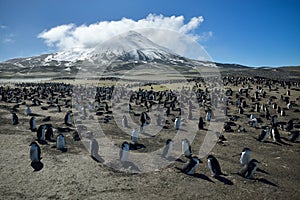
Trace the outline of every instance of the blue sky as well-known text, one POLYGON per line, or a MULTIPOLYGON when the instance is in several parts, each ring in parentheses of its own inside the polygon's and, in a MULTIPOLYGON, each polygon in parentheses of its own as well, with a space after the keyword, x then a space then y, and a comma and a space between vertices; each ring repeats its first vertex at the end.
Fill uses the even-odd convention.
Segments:
POLYGON ((16 0, 0 0, 0 62, 11 58, 37 55, 58 50, 57 41, 49 45, 49 37, 40 35, 56 27, 72 24, 75 30, 83 24, 87 26, 104 21, 119 21, 124 18, 136 21, 144 19, 151 14, 165 18, 173 16, 177 17, 184 16, 184 25, 189 24, 195 18, 202 16, 204 21, 189 29, 187 34, 200 37, 199 43, 203 46, 215 62, 236 63, 251 66, 275 66, 300 65, 300 0, 294 0, 184 0, 112 0, 108 1, 94 0, 28 0, 24 1, 16 0))

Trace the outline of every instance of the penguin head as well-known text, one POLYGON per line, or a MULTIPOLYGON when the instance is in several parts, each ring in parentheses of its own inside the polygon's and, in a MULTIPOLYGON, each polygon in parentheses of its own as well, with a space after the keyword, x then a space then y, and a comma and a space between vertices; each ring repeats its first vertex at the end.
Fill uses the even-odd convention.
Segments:
POLYGON ((256 164, 256 165, 260 162, 255 159, 251 159, 249 162, 249 163, 256 164))
POLYGON ((172 139, 168 139, 166 142, 166 146, 167 145, 171 142, 172 142, 172 139))
POLYGON ((198 163, 204 163, 196 156, 192 156, 191 159, 198 163))
POLYGON ((242 152, 250 152, 251 150, 250 149, 246 147, 247 148, 244 148, 242 152))
POLYGON ((216 158, 212 155, 208 155, 207 158, 207 160, 214 159, 216 158))
POLYGON ((31 142, 29 146, 36 145, 38 144, 35 142, 31 142))
POLYGON ((89 130, 86 134, 86 138, 91 139, 93 137, 93 133, 90 131, 89 130))
POLYGON ((189 143, 188 139, 183 139, 182 142, 189 144, 189 143))
POLYGON ((129 143, 126 141, 122 143, 122 149, 126 146, 128 145, 129 147, 129 143))

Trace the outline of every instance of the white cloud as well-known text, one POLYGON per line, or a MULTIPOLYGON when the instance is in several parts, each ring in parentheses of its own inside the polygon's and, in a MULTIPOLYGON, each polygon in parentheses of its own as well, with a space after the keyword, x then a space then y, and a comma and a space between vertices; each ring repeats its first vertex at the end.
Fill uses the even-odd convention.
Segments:
POLYGON ((3 39, 0 41, 4 44, 8 44, 13 43, 16 41, 14 39, 15 35, 13 34, 8 34, 6 35, 5 35, 3 39))
POLYGON ((118 21, 101 21, 93 24, 76 26, 75 24, 60 25, 44 31, 38 34, 38 38, 43 39, 48 46, 55 47, 59 50, 67 50, 77 48, 92 48, 113 37, 131 30, 134 30, 138 32, 143 32, 142 30, 156 29, 161 30, 168 30, 177 34, 163 35, 159 32, 155 33, 152 32, 147 35, 147 31, 143 31, 149 39, 156 43, 175 51, 182 54, 187 47, 184 43, 181 37, 177 36, 180 34, 185 37, 185 41, 189 40, 191 42, 200 41, 205 38, 193 33, 200 25, 204 20, 202 16, 194 17, 185 24, 183 16, 172 16, 168 17, 160 15, 149 14, 147 17, 136 21, 128 18, 123 18, 118 21))
POLYGON ((47 45, 50 46, 56 46, 60 49, 68 48, 72 48, 73 45, 77 45, 74 43, 69 41, 74 39, 70 32, 74 31, 75 27, 75 25, 73 24, 69 24, 67 25, 62 25, 52 28, 49 31, 45 30, 37 36, 40 38, 44 39, 47 45))
POLYGON ((7 27, 8 26, 2 25, 0 25, 0 29, 6 29, 7 27))
POLYGON ((202 41, 206 41, 209 40, 212 36, 213 38, 213 32, 211 31, 207 32, 203 32, 199 37, 199 40, 202 41))
POLYGON ((13 39, 9 38, 4 38, 2 41, 2 43, 13 43, 15 41, 13 39))

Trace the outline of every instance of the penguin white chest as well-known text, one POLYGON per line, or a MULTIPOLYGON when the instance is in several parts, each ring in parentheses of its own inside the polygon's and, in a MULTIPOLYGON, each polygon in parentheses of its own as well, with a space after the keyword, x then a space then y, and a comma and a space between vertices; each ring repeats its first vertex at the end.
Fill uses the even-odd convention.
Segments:
POLYGON ((169 142, 165 148, 164 152, 164 156, 165 158, 169 158, 173 149, 173 142, 169 142))
POLYGON ((190 152, 191 154, 190 150, 189 145, 187 141, 182 141, 182 151, 185 156, 190 156, 190 152))
POLYGON ((30 115, 31 114, 31 110, 32 109, 28 108, 26 110, 26 115, 30 115))
POLYGON ((175 128, 178 129, 180 128, 180 120, 178 119, 176 119, 174 123, 175 128))
POLYGON ((216 175, 215 170, 213 168, 211 159, 208 159, 208 166, 210 170, 214 177, 216 175))
POLYGON ((132 136, 132 141, 134 142, 138 142, 138 131, 136 128, 134 131, 133 129, 132 136))
POLYGON ((242 154, 240 158, 240 162, 242 166, 243 164, 243 166, 249 163, 250 159, 251 159, 250 154, 250 152, 248 151, 244 151, 246 152, 242 152, 242 154))
POLYGON ((121 161, 123 162, 128 160, 128 155, 129 147, 130 146, 126 145, 122 148, 121 157, 121 161))
POLYGON ((42 131, 41 140, 45 140, 45 130, 46 128, 45 125, 42 129, 42 131))
POLYGON ((67 123, 71 123, 71 118, 70 114, 68 114, 67 119, 67 123))
POLYGON ((168 158, 170 155, 172 151, 173 147, 173 143, 171 142, 167 145, 167 149, 165 157, 168 158))
POLYGON ((32 128, 34 129, 38 128, 36 126, 36 121, 34 119, 32 122, 32 128))
POLYGON ((266 131, 265 132, 261 141, 265 141, 269 133, 266 131))
POLYGON ((209 121, 211 120, 211 113, 209 111, 206 115, 206 120, 209 121))
POLYGON ((90 142, 90 153, 93 157, 94 156, 98 155, 99 149, 99 145, 96 139, 92 139, 90 142))
POLYGON ((38 149, 39 148, 35 145, 32 145, 30 149, 30 158, 32 162, 39 162, 38 149))
POLYGON ((61 150, 65 148, 65 140, 63 136, 58 136, 57 139, 57 149, 61 150))

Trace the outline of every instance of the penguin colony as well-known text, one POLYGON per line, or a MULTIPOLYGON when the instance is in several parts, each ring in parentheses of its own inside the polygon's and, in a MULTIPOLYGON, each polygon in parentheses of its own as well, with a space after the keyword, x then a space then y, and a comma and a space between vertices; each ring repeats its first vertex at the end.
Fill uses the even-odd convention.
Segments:
MULTIPOLYGON (((11 124, 15 126, 21 126, 21 124, 28 124, 28 130, 36 133, 36 140, 31 142, 29 151, 31 162, 41 162, 43 145, 49 143, 55 145, 57 150, 66 151, 70 136, 73 132, 73 140, 78 141, 84 137, 90 140, 90 155, 95 158, 101 148, 95 138, 88 134, 88 130, 84 128, 84 120, 97 120, 101 123, 108 124, 114 121, 111 108, 125 96, 129 96, 129 102, 124 107, 132 116, 136 116, 138 126, 130 127, 127 116, 123 115, 119 122, 123 128, 132 128, 131 137, 124 136, 124 140, 120 145, 120 162, 126 162, 130 156, 130 151, 135 151, 132 146, 145 142, 139 138, 139 134, 147 133, 147 125, 152 123, 165 129, 176 131, 181 130, 184 124, 183 111, 180 106, 181 101, 188 105, 188 120, 194 120, 194 124, 201 134, 207 128, 210 122, 214 120, 214 110, 218 105, 218 101, 224 103, 224 114, 228 119, 224 124, 224 129, 219 132, 231 134, 229 132, 244 134, 249 129, 253 128, 257 130, 256 141, 266 146, 268 142, 277 143, 281 145, 293 143, 297 143, 300 133, 299 126, 299 118, 289 119, 289 114, 293 112, 299 112, 299 98, 293 98, 290 94, 300 87, 299 82, 287 81, 279 81, 263 78, 237 77, 222 77, 225 90, 211 89, 201 80, 191 80, 192 87, 180 88, 180 97, 171 89, 156 91, 152 87, 145 89, 139 85, 131 84, 128 88, 139 86, 137 90, 125 90, 126 87, 117 89, 113 86, 77 86, 61 83, 20 83, 13 86, 0 86, 1 104, 13 105, 11 109, 11 124), (64 125, 63 128, 52 122, 52 117, 61 112, 65 114, 62 120, 64 125), (280 100, 273 96, 273 92, 278 91, 278 87, 286 89, 286 93, 281 95, 280 100), (155 109, 162 112, 150 120, 148 113, 155 109), (196 120, 191 111, 200 108, 200 117, 196 120), (196 99, 197 106, 192 107, 194 103, 188 96, 190 90, 196 99), (237 124, 241 118, 248 119, 248 124, 237 124), (240 87, 239 91, 233 91, 230 86, 240 87), (47 115, 39 114, 43 110, 47 115), (228 109, 230 104, 235 109, 228 109)), ((245 178, 253 178, 260 162, 250 156, 251 147, 243 147, 239 160, 240 164, 239 174, 245 178)), ((182 155, 189 160, 181 171, 189 175, 194 175, 202 162, 197 156, 190 141, 185 138, 182 142, 182 155)), ((222 163, 210 153, 206 158, 212 177, 224 175, 221 169, 222 163)), ((174 144, 171 138, 163 142, 162 158, 167 159, 171 157, 174 144)), ((223 144, 229 143, 222 134, 216 133, 223 144)), ((45 160, 48 155, 44 155, 45 160)))

